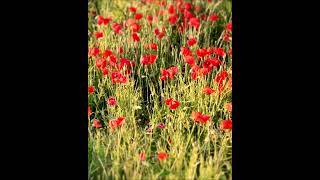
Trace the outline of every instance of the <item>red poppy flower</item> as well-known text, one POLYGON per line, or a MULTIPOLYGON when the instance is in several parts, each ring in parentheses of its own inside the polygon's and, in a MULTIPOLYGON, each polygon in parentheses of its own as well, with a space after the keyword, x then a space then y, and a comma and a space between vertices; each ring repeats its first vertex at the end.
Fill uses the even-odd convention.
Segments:
POLYGON ((134 23, 130 25, 131 30, 132 32, 136 32, 140 31, 141 27, 138 23, 134 23))
POLYGON ((113 54, 112 51, 108 50, 105 50, 102 55, 102 56, 106 58, 113 54))
POLYGON ((153 17, 152 15, 147 15, 147 21, 150 23, 152 23, 154 18, 153 17))
POLYGON ((173 99, 174 98, 168 98, 170 99, 166 99, 165 102, 166 105, 169 106, 170 109, 173 110, 174 110, 180 106, 180 102, 173 99))
POLYGON ((165 152, 158 152, 158 157, 157 155, 158 159, 159 160, 163 160, 167 159, 169 155, 165 152))
POLYGON ((181 47, 181 51, 179 52, 181 52, 183 56, 192 56, 192 52, 189 48, 185 47, 181 47))
POLYGON ((94 92, 95 91, 95 87, 93 86, 89 86, 88 89, 89 94, 94 92))
POLYGON ((170 14, 174 14, 176 10, 175 11, 174 5, 169 5, 168 10, 169 15, 170 14))
POLYGON ((99 39, 103 38, 103 32, 95 32, 95 35, 97 39, 99 39))
POLYGON ((139 42, 140 40, 140 38, 137 33, 132 33, 132 37, 135 42, 139 42))
POLYGON ((103 76, 108 75, 108 69, 106 68, 102 70, 102 72, 103 76))
POLYGON ((92 126, 95 128, 102 128, 102 126, 99 120, 95 119, 94 118, 92 126))
POLYGON ((214 52, 217 56, 224 56, 225 54, 224 49, 222 48, 216 48, 215 47, 214 52))
POLYGON ((190 55, 184 57, 184 62, 190 65, 190 66, 194 66, 195 64, 195 60, 193 56, 188 56, 190 55))
POLYGON ((192 112, 192 113, 191 117, 195 120, 193 121, 199 122, 203 124, 207 123, 207 122, 210 118, 210 116, 202 114, 201 112, 192 112))
POLYGON ((197 43, 197 39, 194 37, 190 38, 187 40, 187 42, 188 46, 192 46, 197 43))
POLYGON ((185 2, 184 7, 186 10, 190 10, 192 8, 192 4, 188 3, 186 3, 185 2))
POLYGON ((90 106, 88 106, 88 116, 92 116, 90 115, 92 114, 90 106))
POLYGON ((228 112, 232 112, 232 103, 227 103, 226 102, 225 107, 228 112))
POLYGON ((97 68, 102 70, 103 69, 106 67, 106 63, 107 63, 105 59, 101 58, 100 58, 96 60, 96 66, 97 68))
POLYGON ((144 161, 146 157, 145 154, 145 152, 141 152, 139 155, 139 157, 140 161, 144 161))
POLYGON ((222 120, 220 124, 220 128, 224 130, 227 129, 232 129, 232 120, 222 120))
POLYGON ((135 19, 138 20, 139 20, 144 16, 140 13, 136 13, 135 15, 135 19))
POLYGON ((215 82, 219 83, 217 84, 222 84, 223 80, 224 80, 228 77, 228 73, 225 71, 223 71, 217 75, 215 79, 215 82))
POLYGON ((92 48, 90 49, 89 50, 89 56, 91 56, 96 57, 100 52, 99 48, 92 48))
POLYGON ((204 94, 209 95, 215 92, 216 91, 208 86, 207 86, 203 88, 203 93, 206 93, 204 94))
POLYGON ((219 18, 219 16, 215 14, 208 16, 208 20, 212 22, 214 22, 218 20, 219 18))
POLYGON ((207 49, 203 48, 200 48, 196 50, 196 52, 197 56, 201 58, 202 57, 206 56, 208 54, 207 49))
POLYGON ((135 7, 131 6, 130 8, 129 6, 129 11, 135 13, 137 9, 135 7))
POLYGON ((113 31, 117 34, 120 34, 122 31, 121 32, 122 28, 121 24, 117 23, 114 23, 112 26, 113 31))
POLYGON ((232 32, 232 22, 228 22, 230 23, 227 23, 225 27, 227 31, 232 32))
POLYGON ((124 122, 124 118, 120 116, 121 117, 116 118, 118 119, 111 120, 110 119, 109 124, 112 129, 114 129, 118 127, 122 126, 123 122, 124 122))
POLYGON ((142 56, 140 62, 142 62, 140 63, 144 65, 151 64, 152 64, 156 61, 157 57, 156 55, 152 54, 148 55, 146 55, 142 56))
POLYGON ((197 29, 199 29, 200 23, 200 19, 198 18, 192 17, 191 19, 190 17, 189 24, 189 25, 196 28, 197 29))
POLYGON ((178 18, 176 15, 172 15, 168 17, 170 18, 168 20, 171 24, 175 24, 177 22, 178 18))
POLYGON ((110 64, 112 66, 116 66, 117 60, 117 59, 116 55, 112 54, 109 56, 109 59, 108 64, 110 64))
POLYGON ((113 84, 116 83, 126 83, 127 81, 127 77, 123 75, 119 72, 112 72, 111 75, 111 80, 113 84))
POLYGON ((107 104, 111 106, 115 106, 117 102, 115 98, 116 97, 109 97, 107 101, 107 104))
POLYGON ((210 58, 206 59, 203 63, 203 66, 208 68, 212 68, 220 65, 222 61, 220 59, 216 58, 210 58))
POLYGON ((159 28, 155 28, 154 31, 154 33, 157 37, 160 33, 160 32, 159 28))
POLYGON ((232 47, 229 52, 229 55, 232 56, 232 47))
POLYGON ((145 47, 148 48, 155 50, 157 50, 157 44, 155 43, 149 43, 151 44, 146 44, 145 47))
POLYGON ((162 69, 161 71, 161 75, 160 79, 163 80, 167 80, 168 78, 173 79, 174 77, 178 72, 178 68, 176 67, 171 67, 167 69, 162 69))
MULTIPOLYGON (((190 20, 192 19, 190 18, 194 18, 194 15, 190 12, 191 11, 185 10, 183 12, 184 17, 186 20, 190 20)), ((200 24, 199 23, 199 19, 195 18, 195 19, 193 19, 192 22, 189 21, 189 25, 192 26, 198 27, 200 24)))
POLYGON ((99 25, 103 24, 106 25, 113 19, 109 18, 105 18, 102 16, 97 16, 97 24, 99 25))

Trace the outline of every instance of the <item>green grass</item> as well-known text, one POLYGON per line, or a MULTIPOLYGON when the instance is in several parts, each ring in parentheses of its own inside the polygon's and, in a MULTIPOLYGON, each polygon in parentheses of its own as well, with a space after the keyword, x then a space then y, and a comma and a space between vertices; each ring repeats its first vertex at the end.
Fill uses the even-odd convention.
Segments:
MULTIPOLYGON (((215 1, 209 4, 204 0, 195 0, 191 3, 203 6, 203 10, 199 12, 191 11, 198 17, 204 14, 219 14, 219 20, 213 23, 202 19, 199 31, 191 29, 182 34, 178 33, 176 25, 170 25, 167 20, 167 7, 162 7, 156 4, 138 5, 139 1, 91 0, 89 4, 89 12, 94 11, 99 15, 112 17, 112 21, 108 26, 98 26, 95 17, 90 15, 88 20, 89 48, 98 47, 102 53, 106 49, 111 50, 118 58, 123 57, 135 62, 132 72, 127 83, 123 84, 111 84, 110 74, 113 70, 108 66, 109 72, 108 76, 103 76, 101 70, 97 69, 95 63, 97 57, 88 56, 88 84, 95 86, 95 92, 88 95, 88 105, 93 113, 88 118, 88 165, 89 179, 232 179, 232 130, 222 130, 220 126, 221 120, 232 119, 232 112, 226 111, 225 104, 232 102, 232 89, 228 87, 228 82, 224 81, 225 90, 219 95, 217 91, 210 95, 205 95, 202 91, 203 87, 209 86, 216 90, 218 86, 214 79, 219 72, 226 70, 229 74, 228 79, 231 79, 232 57, 228 54, 233 42, 224 42, 222 38, 225 31, 225 25, 231 21, 231 0, 215 1), (223 47, 227 55, 218 58, 222 60, 222 65, 216 67, 207 75, 194 80, 190 76, 190 66, 185 64, 179 48, 186 47, 186 41, 191 34, 198 39, 198 43, 190 48, 196 58, 195 52, 197 48, 223 47), (139 32, 140 42, 133 42, 130 35, 130 29, 123 27, 123 35, 114 35, 111 26, 113 22, 122 22, 133 17, 126 8, 132 5, 137 6, 137 11, 143 14, 143 18, 137 22, 142 26, 139 32), (161 68, 168 68, 175 65, 180 70, 172 80, 160 81, 161 68), (192 111, 198 111, 210 116, 210 120, 205 124, 196 123, 191 117, 192 111), (155 15, 158 9, 165 9, 165 14, 161 17, 151 27, 144 17, 148 14, 155 15), (155 63, 151 65, 140 65, 141 56, 152 52, 158 56, 155 63), (166 36, 160 40, 155 37, 152 29, 166 25, 166 36), (109 121, 123 115, 125 120, 122 126, 115 129, 110 128, 109 121), (181 103, 177 110, 170 110, 163 100, 173 98, 181 103), (157 43, 158 47, 157 51, 144 49, 144 44, 152 42, 157 43), (160 151, 168 152, 169 156, 166 160, 159 161, 156 154, 160 151), (117 106, 110 106, 106 103, 109 96, 114 96, 117 101, 117 106), (105 36, 98 41, 93 34, 97 31, 103 31, 105 36), (95 128, 91 126, 94 119, 100 120, 102 128, 95 128), (145 151, 146 159, 141 161, 138 154, 145 151), (156 127, 161 121, 165 124, 164 130, 156 127), (120 46, 125 50, 121 55, 116 52, 120 46), (150 127, 154 128, 151 134, 145 130, 150 127)), ((167 1, 168 5, 175 1, 167 1)), ((196 60, 199 66, 201 61, 196 60)))

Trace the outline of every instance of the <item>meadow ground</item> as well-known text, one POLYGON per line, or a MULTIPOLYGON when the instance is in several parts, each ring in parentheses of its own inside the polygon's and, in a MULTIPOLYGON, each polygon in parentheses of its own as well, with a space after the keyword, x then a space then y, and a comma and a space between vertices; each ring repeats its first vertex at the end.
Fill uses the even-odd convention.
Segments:
POLYGON ((88 42, 89 46, 88 61, 88 164, 89 179, 226 179, 232 179, 232 22, 231 1, 225 0, 131 0, 88 0, 88 42))

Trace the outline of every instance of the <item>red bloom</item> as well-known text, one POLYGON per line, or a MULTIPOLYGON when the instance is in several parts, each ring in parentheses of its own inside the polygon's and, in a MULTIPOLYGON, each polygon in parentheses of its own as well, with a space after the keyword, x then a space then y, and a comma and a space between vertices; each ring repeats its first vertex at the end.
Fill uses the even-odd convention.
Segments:
POLYGON ((190 66, 194 66, 195 64, 195 60, 193 56, 185 56, 184 58, 184 62, 190 65, 190 66))
POLYGON ((199 122, 203 124, 205 124, 210 118, 210 116, 202 114, 201 112, 192 112, 192 113, 191 117, 195 120, 193 121, 199 122))
POLYGON ((219 16, 215 14, 208 16, 208 20, 212 22, 214 22, 218 20, 219 18, 219 16))
POLYGON ((151 44, 146 44, 145 47, 148 48, 155 50, 157 50, 157 44, 155 43, 149 43, 151 44))
POLYGON ((96 57, 100 52, 99 48, 92 48, 90 49, 89 50, 89 56, 92 56, 96 57))
POLYGON ((200 56, 200 58, 205 56, 208 55, 207 49, 203 48, 200 48, 196 50, 196 53, 199 58, 200 56))
POLYGON ((158 160, 163 160, 167 159, 169 155, 165 152, 158 152, 158 160))
POLYGON ((225 104, 225 108, 226 108, 228 112, 232 112, 232 103, 227 103, 225 104))
POLYGON ((148 55, 146 55, 142 56, 140 62, 142 62, 140 63, 144 65, 148 64, 152 64, 156 61, 157 57, 156 55, 152 54, 148 55))
POLYGON ((150 23, 154 22, 153 21, 153 16, 151 15, 147 15, 147 21, 150 23))
POLYGON ((186 10, 190 10, 192 7, 193 6, 189 3, 186 3, 185 2, 184 7, 186 10))
POLYGON ((229 54, 231 57, 232 55, 232 49, 230 49, 229 54))
POLYGON ((129 11, 135 13, 137 9, 135 7, 131 6, 130 8, 129 6, 129 11))
POLYGON ((95 91, 95 87, 93 86, 89 86, 88 89, 89 94, 94 92, 95 91))
POLYGON ((105 18, 102 16, 97 16, 97 24, 100 25, 102 24, 107 25, 111 20, 111 18, 105 18))
POLYGON ((197 39, 194 37, 187 40, 187 42, 188 46, 192 46, 197 43, 197 39))
POLYGON ((113 31, 117 34, 119 34, 123 31, 120 30, 122 30, 122 26, 118 23, 114 23, 112 26, 113 31))
POLYGON ((139 157, 140 161, 144 161, 146 157, 145 156, 145 152, 141 152, 139 155, 139 157))
POLYGON ((211 69, 212 68, 220 65, 222 61, 220 59, 216 58, 210 58, 206 59, 203 63, 203 66, 211 69))
POLYGON ((160 123, 159 123, 157 127, 161 129, 165 128, 165 124, 162 122, 160 123))
POLYGON ((92 126, 95 128, 102 128, 102 126, 99 120, 95 119, 94 118, 92 126))
POLYGON ((138 20, 139 20, 144 16, 140 13, 136 13, 135 15, 135 19, 138 20))
POLYGON ((154 31, 154 32, 157 37, 160 33, 160 32, 159 28, 155 28, 154 31))
POLYGON ((203 88, 203 93, 206 93, 204 94, 209 95, 215 92, 216 91, 208 86, 207 86, 203 88))
POLYGON ((175 109, 180 106, 180 102, 173 99, 174 98, 168 98, 170 99, 166 99, 165 102, 166 105, 170 107, 169 108, 172 110, 176 110, 175 109))
POLYGON ((88 116, 90 116, 92 114, 90 106, 88 106, 88 116))
POLYGON ((169 15, 170 14, 174 14, 176 10, 175 9, 173 5, 170 5, 168 8, 169 15))
POLYGON ((118 127, 122 126, 123 122, 124 122, 124 118, 120 116, 121 117, 116 118, 118 119, 111 120, 110 119, 109 124, 112 129, 114 129, 118 127))
POLYGON ((224 56, 225 54, 224 49, 222 48, 216 48, 215 47, 214 52, 217 56, 224 56))
POLYGON ((95 35, 97 39, 99 39, 103 38, 103 32, 95 32, 95 35))
POLYGON ((108 75, 108 69, 106 68, 102 70, 102 74, 105 76, 106 75, 108 75))
POLYGON ((111 80, 113 84, 116 83, 126 83, 127 81, 127 77, 123 75, 119 72, 112 72, 111 75, 111 80))
POLYGON ((232 120, 222 120, 220 124, 220 128, 223 129, 232 129, 232 120))
POLYGON ((138 32, 141 28, 141 26, 137 23, 134 23, 130 24, 131 31, 134 32, 138 32))
POLYGON ((139 42, 140 40, 140 38, 137 33, 132 33, 132 37, 135 42, 139 42))
POLYGON ((193 17, 191 19, 190 17, 189 24, 189 25, 196 28, 197 29, 199 29, 200 23, 200 19, 193 17))
POLYGON ((171 24, 175 24, 177 22, 178 18, 176 15, 172 15, 168 17, 170 18, 168 20, 171 24))
POLYGON ((100 58, 96 60, 96 66, 97 68, 102 70, 103 69, 106 67, 106 60, 102 58, 100 58))
POLYGON ((191 76, 193 80, 196 80, 198 76, 203 76, 207 75, 210 71, 210 69, 205 67, 201 67, 197 65, 194 65, 191 69, 191 76))
POLYGON ((223 79, 224 80, 227 78, 228 74, 226 71, 223 71, 217 75, 215 79, 215 82, 219 83, 217 84, 222 84, 223 83, 223 79))
MULTIPOLYGON (((189 19, 194 18, 194 16, 190 11, 186 10, 184 10, 183 14, 185 19, 188 20, 188 19, 191 20, 189 19)), ((199 24, 200 23, 196 21, 199 21, 195 19, 198 19, 196 18, 193 20, 191 21, 195 21, 190 23, 189 21, 189 25, 192 25, 190 26, 194 25, 198 26, 199 24)))
POLYGON ((228 22, 230 23, 227 23, 225 27, 227 31, 232 32, 232 22, 228 22))
POLYGON ((192 52, 189 48, 185 47, 181 47, 181 52, 183 56, 192 56, 192 52))
POLYGON ((109 97, 107 101, 107 104, 111 106, 115 106, 117 102, 115 98, 116 97, 109 97))
POLYGON ((171 67, 167 69, 162 69, 161 71, 161 75, 160 79, 163 80, 167 80, 168 78, 173 79, 176 74, 177 74, 178 70, 178 68, 176 67, 171 67))
POLYGON ((105 50, 103 54, 101 55, 106 58, 113 54, 112 51, 108 50, 105 50))

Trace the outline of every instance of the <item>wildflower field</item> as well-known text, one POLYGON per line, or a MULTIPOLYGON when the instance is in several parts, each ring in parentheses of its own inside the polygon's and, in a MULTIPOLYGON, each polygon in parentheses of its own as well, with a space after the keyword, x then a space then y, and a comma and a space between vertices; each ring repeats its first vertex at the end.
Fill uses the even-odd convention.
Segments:
POLYGON ((232 17, 232 1, 226 0, 88 0, 88 7, 88 151, 88 179, 212 179, 227 180, 232 179, 232 17))

